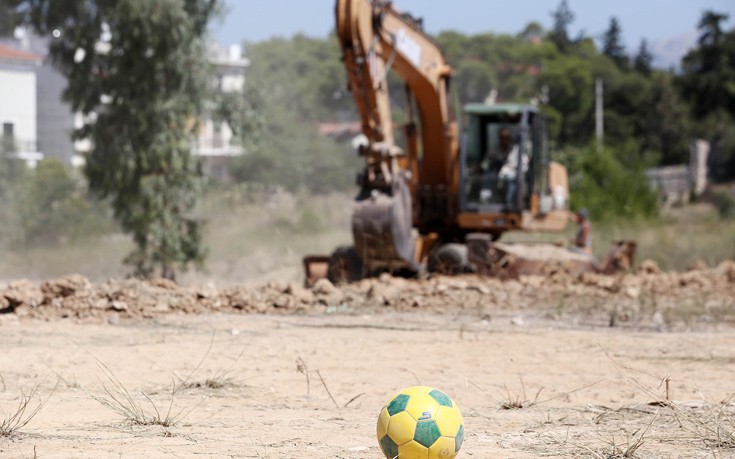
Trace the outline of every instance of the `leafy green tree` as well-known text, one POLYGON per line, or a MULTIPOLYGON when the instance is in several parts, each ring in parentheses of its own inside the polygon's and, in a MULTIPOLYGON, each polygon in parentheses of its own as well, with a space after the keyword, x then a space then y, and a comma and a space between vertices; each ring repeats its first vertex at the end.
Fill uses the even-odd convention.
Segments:
POLYGON ((710 170, 715 179, 724 180, 735 178, 735 143, 731 142, 728 132, 735 116, 735 29, 728 31, 723 30, 722 23, 728 19, 728 15, 706 10, 699 23, 700 35, 697 48, 690 51, 682 60, 682 72, 678 80, 683 96, 691 105, 693 114, 697 121, 695 128, 697 134, 710 140, 711 145, 710 162, 710 170))
POLYGON ((594 145, 580 149, 574 149, 566 154, 571 160, 567 163, 570 175, 571 203, 574 208, 587 207, 593 219, 598 220, 645 218, 656 216, 658 212, 658 197, 649 187, 644 171, 644 164, 638 160, 638 147, 634 142, 611 149, 606 148, 601 151, 594 145))
POLYGON ((306 121, 286 108, 275 95, 266 96, 263 112, 264 124, 258 144, 252 146, 248 154, 234 159, 230 173, 236 180, 268 187, 278 186, 291 191, 308 190, 314 193, 326 193, 337 190, 354 189, 355 173, 358 169, 359 160, 349 143, 349 138, 342 142, 319 134, 315 122, 306 121))
MULTIPOLYGON (((318 39, 297 35, 290 39, 273 39, 260 43, 246 44, 247 53, 253 64, 248 73, 249 90, 258 96, 246 98, 254 113, 258 113, 259 143, 248 145, 248 154, 233 160, 230 172, 236 180, 268 186, 279 186, 292 191, 303 189, 318 193, 324 193, 336 190, 354 189, 354 178, 360 162, 349 143, 349 138, 338 140, 319 134, 318 127, 319 122, 351 121, 357 118, 352 96, 348 91, 344 66, 340 59, 340 51, 336 38, 318 39)), ((234 112, 246 113, 239 109, 234 112)))
POLYGON ((612 59, 618 67, 624 69, 629 66, 629 60, 622 42, 622 31, 618 19, 615 17, 611 17, 609 26, 603 35, 602 40, 602 53, 612 59))
POLYGON ((19 22, 18 13, 16 12, 17 0, 0 0, 0 37, 12 36, 16 26, 19 22))
POLYGON ((556 10, 551 13, 553 24, 549 36, 552 42, 555 43, 559 50, 563 52, 567 52, 572 44, 568 31, 569 27, 574 20, 574 14, 569 7, 567 0, 562 0, 556 10))
POLYGON ((132 235, 136 248, 126 259, 139 276, 159 275, 174 279, 176 267, 185 268, 192 263, 201 264, 205 255, 201 243, 201 222, 191 215, 199 192, 201 171, 192 155, 189 139, 203 110, 203 101, 208 91, 210 73, 204 51, 206 28, 219 6, 218 0, 68 0, 61 2, 46 0, 14 0, 18 10, 27 12, 26 18, 44 34, 56 29, 61 36, 51 42, 50 53, 61 72, 69 80, 65 95, 72 108, 85 116, 84 126, 75 133, 76 137, 89 139, 94 147, 87 157, 85 171, 91 190, 111 201, 115 215, 124 230, 132 235))
POLYGON ((460 99, 463 103, 478 102, 483 101, 490 93, 492 89, 497 89, 496 74, 485 64, 481 62, 469 60, 460 64, 456 71, 456 81, 461 82, 460 99))
POLYGON ((620 71, 616 67, 604 74, 605 95, 604 99, 605 111, 605 131, 606 143, 615 144, 626 142, 630 138, 638 138, 642 133, 639 124, 641 119, 651 108, 654 89, 651 80, 636 72, 620 71))
POLYGON ((701 33, 698 41, 701 46, 715 46, 721 43, 723 35, 721 23, 727 21, 729 17, 729 15, 725 13, 719 13, 709 10, 704 12, 698 26, 701 33))
POLYGON ((648 101, 645 106, 639 107, 636 112, 637 125, 636 136, 641 139, 641 146, 644 153, 656 155, 662 165, 686 164, 689 160, 689 146, 693 139, 691 121, 688 115, 688 108, 680 96, 674 83, 674 75, 668 72, 656 72, 651 75, 650 86, 650 96, 646 97, 648 101))
POLYGON ((553 117, 560 123, 558 125, 552 124, 552 131, 557 133, 556 140, 562 144, 585 144, 590 140, 594 129, 593 121, 594 99, 594 82, 595 78, 589 66, 585 64, 585 60, 575 57, 565 57, 547 62, 543 71, 538 78, 538 85, 548 87, 548 104, 558 116, 553 117))
POLYGON ((648 47, 647 41, 645 38, 641 40, 638 51, 633 60, 633 68, 638 72, 643 74, 647 76, 651 74, 652 70, 653 56, 648 47))
POLYGON ((264 101, 259 91, 251 85, 247 85, 242 92, 221 92, 216 95, 211 117, 216 122, 227 122, 232 130, 235 141, 247 150, 257 144, 264 128, 264 101))
POLYGON ((299 117, 311 121, 332 119, 336 116, 354 116, 355 112, 352 96, 347 87, 344 66, 341 61, 340 49, 336 38, 323 39, 311 38, 297 33, 292 39, 275 38, 264 42, 245 44, 248 57, 254 63, 248 70, 248 80, 259 92, 261 97, 268 101, 283 104, 285 109, 299 117))
POLYGON ((730 42, 735 39, 732 33, 725 34, 720 23, 728 19, 728 15, 707 11, 703 15, 699 24, 700 36, 698 42, 699 47, 690 51, 683 59, 681 84, 684 94, 692 103, 695 116, 701 117, 721 109, 735 114, 735 91, 732 87, 735 83, 735 46, 730 42))
POLYGON ((539 25, 530 24, 520 36, 485 34, 466 36, 453 32, 446 32, 439 35, 437 41, 445 52, 448 61, 455 69, 452 86, 455 90, 461 103, 478 102, 485 100, 491 90, 497 90, 497 101, 527 102, 538 95, 539 89, 535 83, 538 75, 542 70, 545 60, 557 57, 559 53, 554 44, 543 38, 542 30, 539 25))
POLYGON ((524 29, 518 34, 518 38, 524 40, 533 42, 537 42, 541 40, 546 34, 545 30, 541 24, 535 21, 531 21, 533 22, 528 23, 524 29))

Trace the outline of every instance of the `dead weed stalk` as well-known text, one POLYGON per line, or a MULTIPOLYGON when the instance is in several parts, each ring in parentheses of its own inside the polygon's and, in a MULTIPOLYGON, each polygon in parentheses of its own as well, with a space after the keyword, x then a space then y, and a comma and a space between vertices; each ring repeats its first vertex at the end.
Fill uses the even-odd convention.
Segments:
POLYGON ((249 340, 238 355, 227 369, 221 369, 216 372, 202 381, 192 381, 192 377, 200 369, 212 350, 215 334, 213 333, 208 347, 205 353, 195 368, 191 371, 187 377, 183 379, 179 378, 179 387, 186 389, 201 388, 216 389, 220 389, 234 385, 234 377, 230 376, 233 370, 252 342, 252 338, 249 340))
POLYGON ((177 387, 172 381, 171 397, 168 408, 163 415, 149 395, 141 391, 142 394, 150 404, 153 412, 146 411, 132 396, 128 390, 105 364, 98 360, 97 364, 107 379, 108 384, 102 383, 105 395, 98 395, 88 391, 89 396, 113 412, 124 418, 127 422, 142 426, 149 426, 158 425, 164 427, 171 427, 190 413, 193 409, 182 416, 183 411, 172 416, 172 410, 177 387))
POLYGON ((611 452, 601 454, 599 459, 633 459, 637 457, 636 453, 640 447, 644 444, 646 435, 658 416, 653 416, 649 424, 641 431, 634 432, 632 436, 628 436, 626 439, 625 445, 618 445, 614 437, 610 443, 611 452))
POLYGON ((310 380, 308 367, 305 361, 301 357, 297 357, 296 362, 296 368, 297 372, 305 375, 307 388, 307 396, 311 395, 310 394, 310 380))
POLYGON ((506 397, 504 401, 501 402, 501 409, 507 410, 529 408, 539 403, 538 399, 544 388, 543 386, 539 388, 532 401, 527 397, 525 384, 522 375, 518 374, 521 386, 521 394, 512 394, 505 384, 503 387, 506 393, 506 397))
POLYGON ((51 394, 45 399, 39 399, 37 404, 32 405, 32 401, 38 394, 39 385, 38 384, 33 387, 31 391, 26 394, 21 388, 21 394, 19 400, 18 406, 7 415, 0 416, 0 437, 8 437, 13 435, 23 428, 38 414, 45 404, 51 394))
MULTIPOLYGON (((591 387, 601 382, 602 380, 594 382, 578 388, 543 399, 539 400, 540 395, 544 388, 543 386, 538 389, 533 399, 527 398, 525 383, 521 374, 519 372, 518 376, 521 384, 521 394, 512 394, 505 384, 502 388, 506 391, 506 396, 504 400, 500 401, 500 409, 507 410, 529 408, 541 404, 546 403, 557 398, 566 397, 574 393, 591 387)), ((496 402, 498 401, 490 392, 466 377, 466 386, 469 387, 471 385, 496 402)))
POLYGON ((687 406, 676 402, 671 402, 669 406, 674 412, 682 428, 698 439, 710 450, 735 450, 735 416, 732 405, 733 396, 719 403, 714 404, 709 402, 700 394, 703 403, 700 408, 687 406))
POLYGON ((661 380, 658 389, 652 389, 635 378, 623 374, 623 370, 632 371, 651 377, 656 377, 648 373, 619 363, 603 349, 605 353, 621 375, 627 382, 651 399, 648 405, 658 407, 670 411, 680 428, 699 443, 703 444, 708 451, 713 453, 719 450, 735 450, 735 408, 732 403, 735 395, 731 395, 723 401, 718 403, 712 403, 698 390, 700 400, 693 403, 675 401, 671 399, 670 386, 671 377, 667 375, 663 378, 656 378, 661 380), (663 395, 656 392, 663 386, 663 395))

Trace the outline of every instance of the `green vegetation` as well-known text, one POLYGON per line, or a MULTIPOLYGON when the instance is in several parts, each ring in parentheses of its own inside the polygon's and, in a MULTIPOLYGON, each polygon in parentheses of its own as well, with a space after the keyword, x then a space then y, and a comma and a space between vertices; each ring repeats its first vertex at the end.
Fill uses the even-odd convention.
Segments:
POLYGON ((58 159, 47 159, 38 163, 36 170, 28 174, 19 190, 20 195, 16 205, 25 247, 60 244, 66 240, 76 241, 102 234, 113 229, 109 218, 105 218, 107 206, 100 202, 89 198, 80 181, 72 176, 70 172, 58 159))
POLYGON ((354 176, 360 162, 349 144, 349 137, 336 140, 319 134, 317 124, 324 121, 350 121, 356 119, 353 100, 346 87, 344 71, 336 39, 320 40, 297 35, 291 40, 275 39, 261 43, 251 44, 246 47, 248 56, 255 64, 248 71, 248 82, 259 94, 263 124, 258 143, 249 147, 250 153, 234 160, 231 173, 239 181, 260 185, 279 186, 291 191, 309 190, 318 194, 354 188, 354 176))
MULTIPOLYGON (((694 262, 700 260, 711 266, 716 266, 723 261, 735 259, 735 246, 731 243, 735 238, 735 220, 721 218, 716 208, 709 204, 695 204, 688 206, 666 209, 656 221, 638 218, 634 219, 624 218, 593 221, 593 248, 595 256, 600 260, 604 258, 610 248, 611 242, 618 240, 634 240, 637 244, 635 259, 637 263, 647 259, 653 260, 664 270, 685 270, 694 262)), ((567 232, 562 235, 556 234, 509 233, 503 236, 503 241, 514 242, 558 242, 572 240, 576 229, 574 225, 569 225, 567 232)))
POLYGON ((716 190, 712 192, 712 201, 718 211, 720 216, 724 219, 730 219, 735 220, 735 194, 726 190, 716 190))
MULTIPOLYGON (((349 238, 346 209, 360 163, 349 143, 352 133, 332 137, 319 133, 319 123, 348 123, 358 120, 335 37, 313 38, 300 35, 244 45, 250 62, 245 94, 219 98, 209 91, 202 46, 206 25, 217 12, 217 0, 200 0, 60 2, 18 0, 0 0, 0 33, 7 32, 16 19, 27 20, 42 32, 66 24, 51 53, 70 82, 66 98, 87 117, 87 124, 75 135, 90 138, 97 147, 87 159, 86 182, 56 163, 43 161, 33 173, 12 157, 13 144, 4 138, 0 168, 0 247, 8 250, 5 264, 19 266, 29 273, 59 273, 68 259, 101 275, 119 273, 119 267, 103 261, 133 249, 127 260, 140 275, 158 274, 173 277, 174 268, 202 262, 206 246, 212 255, 210 271, 231 273, 246 270, 237 254, 248 252, 269 253, 269 261, 248 271, 255 275, 281 263, 297 263, 301 254, 331 250, 339 237, 349 238), (197 162, 191 157, 187 137, 204 109, 230 124, 247 154, 231 160, 230 173, 236 183, 203 186, 197 162), (116 236, 111 214, 135 244, 116 236), (78 253, 77 241, 82 241, 93 256, 78 253), (89 198, 87 188, 106 199, 97 203, 89 198), (101 53, 96 45, 102 39, 111 49, 101 53), (93 15, 87 7, 93 3, 99 7, 93 15)), ((733 194, 727 187, 703 196, 719 210, 682 230, 683 220, 659 214, 655 195, 648 190, 643 170, 648 167, 688 163, 690 143, 697 137, 712 141, 711 176, 720 182, 735 180, 735 28, 727 29, 728 15, 707 10, 700 19, 698 45, 685 56, 679 71, 656 69, 646 39, 631 54, 622 45, 626 26, 613 16, 601 40, 570 32, 575 17, 565 0, 552 12, 553 26, 549 31, 533 21, 516 35, 486 33, 471 35, 446 30, 435 37, 455 71, 452 85, 457 103, 481 102, 494 92, 498 101, 537 102, 550 119, 553 153, 569 168, 573 208, 588 207, 596 224, 596 242, 603 245, 612 237, 642 239, 639 254, 647 254, 668 268, 684 268, 694 252, 713 263, 725 255, 701 241, 732 237, 733 194), (599 77, 605 84, 605 138, 602 147, 594 139, 594 86, 599 77)), ((395 91, 396 120, 402 119, 402 91, 395 91)))
POLYGON ((629 220, 642 217, 644 218, 657 216, 658 210, 658 195, 649 188, 644 172, 644 165, 635 153, 635 143, 619 147, 617 153, 607 148, 601 150, 593 146, 572 151, 567 156, 570 178, 571 200, 576 206, 588 208, 594 220, 629 220))
POLYGON ((132 235, 136 249, 125 259, 139 276, 159 275, 173 279, 176 267, 185 268, 191 263, 200 264, 206 254, 201 244, 201 222, 191 216, 200 189, 201 174, 196 160, 192 157, 189 139, 198 125, 191 120, 200 119, 210 84, 210 71, 204 51, 206 27, 219 6, 217 0, 133 0, 111 1, 106 0, 61 2, 14 0, 15 10, 27 13, 24 19, 46 35, 56 29, 61 35, 51 43, 49 54, 68 81, 65 96, 73 110, 84 115, 84 125, 74 133, 76 137, 90 139, 93 148, 86 158, 85 174, 91 190, 109 201, 123 231, 132 235))
POLYGON ((115 229, 109 217, 108 206, 104 203, 91 198, 85 188, 83 181, 73 175, 72 171, 56 159, 48 159, 40 161, 35 169, 29 169, 19 160, 3 157, 0 161, 0 176, 8 176, 7 180, 1 180, 0 195, 2 199, 0 208, 3 224, 0 228, 0 247, 6 250, 15 248, 25 250, 36 247, 42 248, 62 245, 66 243, 92 239, 115 229))
POLYGON ((735 124, 733 120, 735 116, 735 28, 728 31, 723 30, 723 23, 728 20, 728 15, 706 10, 699 23, 700 35, 697 48, 690 51, 684 58, 682 64, 682 74, 678 79, 679 86, 685 98, 690 104, 696 120, 695 126, 697 134, 710 140, 712 144, 711 160, 713 177, 722 181, 735 179, 735 124))
MULTIPOLYGON (((552 14, 555 25, 548 31, 537 23, 531 23, 517 35, 467 34, 446 30, 435 37, 455 70, 452 86, 459 104, 482 101, 495 91, 498 101, 537 101, 551 120, 552 147, 584 186, 573 194, 573 207, 588 206, 595 216, 605 218, 622 209, 617 218, 655 216, 652 194, 647 191, 643 167, 688 163, 690 145, 695 138, 713 139, 713 177, 723 181, 735 178, 735 170, 727 158, 735 157, 735 134, 732 108, 725 109, 722 101, 715 106, 712 98, 703 101, 699 112, 692 98, 699 90, 686 90, 689 79, 703 85, 700 72, 725 89, 734 83, 735 58, 721 59, 708 68, 698 67, 696 75, 690 76, 694 65, 686 64, 701 53, 709 56, 708 46, 730 50, 735 42, 735 32, 721 31, 726 16, 707 11, 702 18, 715 17, 719 32, 712 32, 712 20, 702 20, 700 47, 689 54, 680 73, 652 68, 653 57, 644 39, 632 56, 623 48, 624 25, 614 16, 599 43, 589 36, 569 33, 575 16, 564 0, 552 14), (605 90, 605 148, 601 162, 614 168, 609 178, 601 166, 595 167, 594 140, 594 86, 596 79, 602 78, 605 90), (596 177, 581 177, 588 172, 597 172, 596 177), (719 110, 719 115, 701 115, 719 110)), ((249 82, 262 98, 264 126, 259 144, 232 166, 238 181, 282 186, 290 191, 305 190, 320 193, 354 188, 352 177, 358 164, 346 142, 333 140, 317 134, 318 122, 356 120, 355 106, 348 91, 335 37, 319 39, 297 35, 290 39, 274 39, 260 43, 246 44, 246 51, 253 64, 248 73, 249 82)), ((402 91, 395 91, 396 119, 401 120, 402 91)))
MULTIPOLYGON (((203 244, 210 250, 205 273, 189 272, 182 275, 180 281, 201 283, 213 280, 218 284, 240 284, 274 281, 300 283, 303 279, 300 259, 307 254, 329 253, 336 247, 350 242, 350 195, 342 193, 315 195, 303 192, 295 194, 274 191, 250 185, 211 189, 200 203, 197 215, 209 221, 203 232, 203 244)), ((654 259, 662 269, 684 270, 699 258, 712 267, 727 259, 735 259, 735 246, 728 242, 735 240, 735 219, 721 218, 716 208, 704 203, 666 210, 654 221, 643 219, 610 219, 593 222, 593 247, 597 258, 604 258, 612 240, 627 239, 638 242, 636 260, 654 259)), ((10 248, 0 262, 0 278, 15 278, 20 275, 38 279, 63 276, 74 271, 96 281, 124 275, 124 266, 115 262, 132 247, 130 241, 118 235, 102 235, 98 237, 15 251, 10 248)), ((570 224, 565 234, 510 233, 503 236, 502 241, 554 241, 573 238, 575 226, 570 224)))

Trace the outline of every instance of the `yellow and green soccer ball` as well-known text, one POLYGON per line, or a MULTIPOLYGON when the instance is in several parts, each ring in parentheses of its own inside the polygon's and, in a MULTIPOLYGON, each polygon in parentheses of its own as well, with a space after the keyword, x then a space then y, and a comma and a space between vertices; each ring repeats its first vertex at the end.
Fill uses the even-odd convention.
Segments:
POLYGON ((389 401, 380 413, 377 425, 377 436, 381 449, 388 459, 450 459, 455 457, 461 447, 464 437, 463 419, 459 409, 449 396, 435 388, 424 386, 414 386, 403 390, 389 401))

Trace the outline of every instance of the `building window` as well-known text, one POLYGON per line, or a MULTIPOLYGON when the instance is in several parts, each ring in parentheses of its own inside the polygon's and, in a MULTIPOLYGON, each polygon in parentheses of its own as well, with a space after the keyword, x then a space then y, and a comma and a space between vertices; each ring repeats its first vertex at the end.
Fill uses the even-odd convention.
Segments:
POLYGON ((14 124, 10 122, 4 122, 3 125, 3 137, 9 138, 13 138, 14 136, 14 124))

